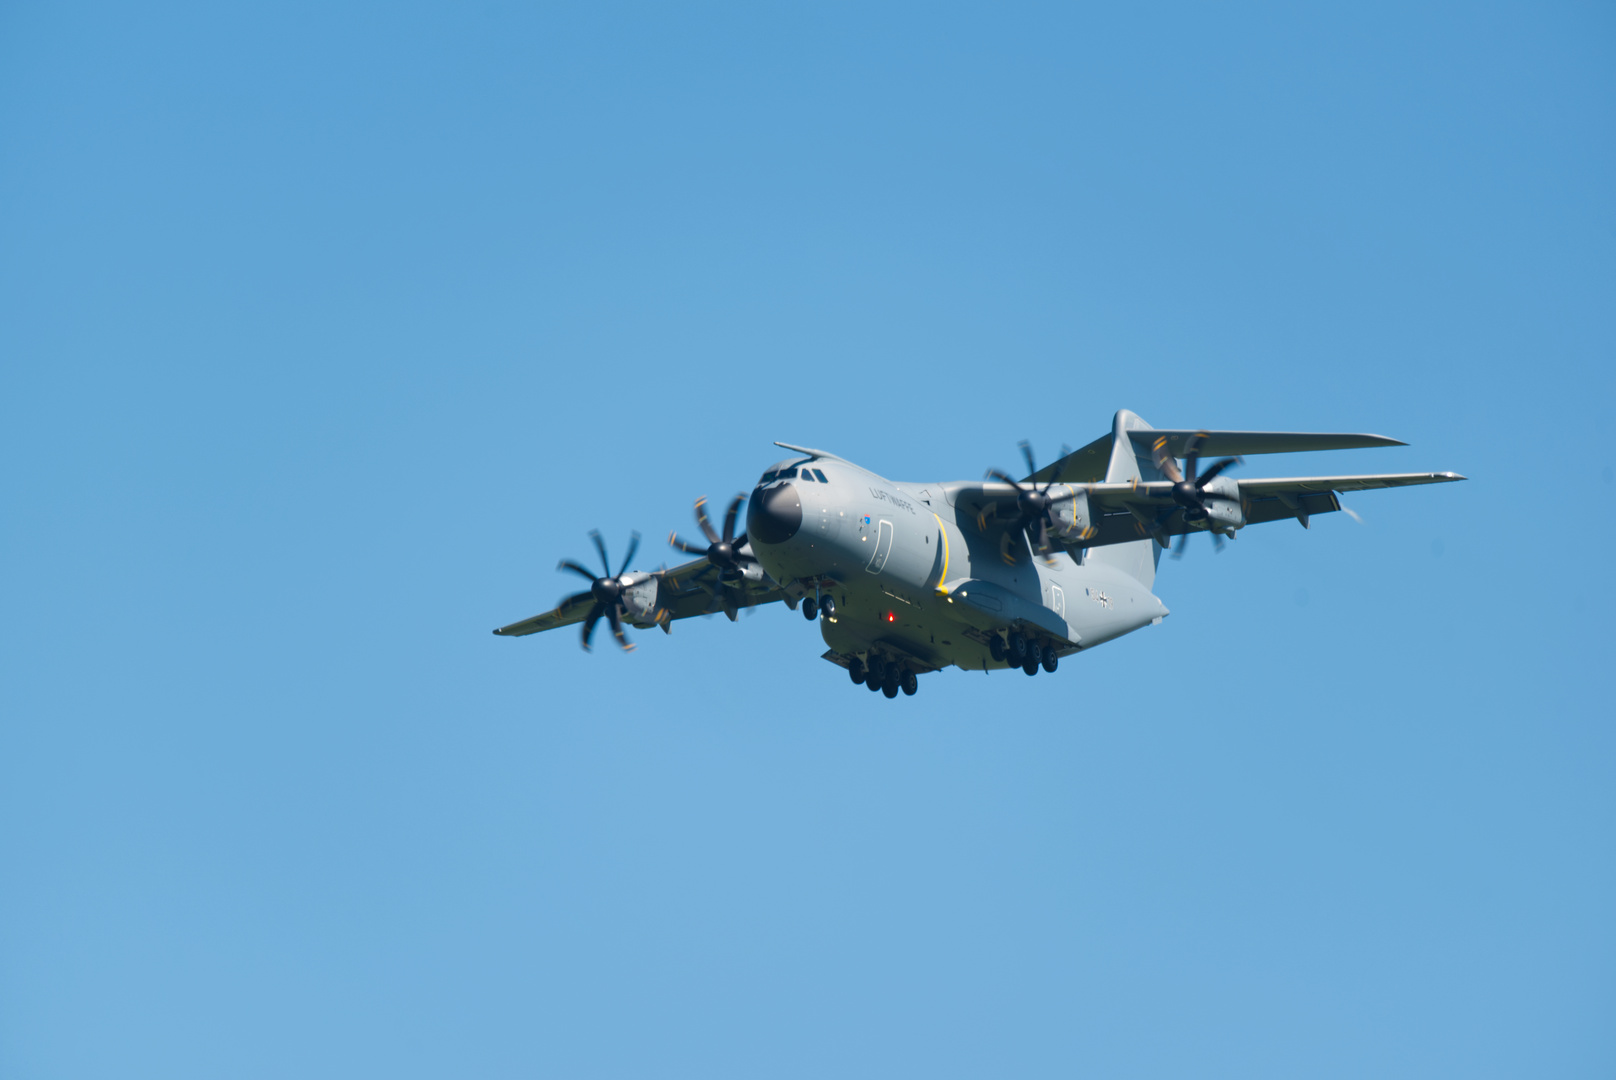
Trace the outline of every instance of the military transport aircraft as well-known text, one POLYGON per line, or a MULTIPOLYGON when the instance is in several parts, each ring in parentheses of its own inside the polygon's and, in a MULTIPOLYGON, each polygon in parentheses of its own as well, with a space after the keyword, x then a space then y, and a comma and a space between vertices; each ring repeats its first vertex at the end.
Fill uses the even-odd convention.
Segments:
POLYGON ((995 469, 982 481, 911 483, 893 482, 828 452, 776 443, 794 455, 764 471, 750 496, 736 495, 716 530, 699 499, 695 513, 706 544, 670 535, 672 547, 699 558, 667 570, 629 571, 639 534, 614 574, 599 533, 592 533, 604 574, 567 559, 558 566, 590 581, 589 589, 567 597, 553 610, 493 631, 517 637, 581 622, 584 649, 603 618, 622 648, 632 650, 623 625, 669 629, 675 620, 722 611, 733 621, 739 609, 779 601, 820 622, 826 659, 846 669, 853 680, 890 697, 917 692, 917 676, 949 667, 1055 672, 1061 659, 1162 620, 1169 611, 1151 591, 1161 552, 1177 539, 1179 557, 1190 534, 1206 531, 1218 547, 1247 525, 1292 518, 1308 528, 1311 516, 1341 510, 1338 492, 1463 480, 1453 472, 1330 476, 1237 480, 1226 472, 1246 455, 1406 445, 1377 435, 1154 429, 1128 410, 1117 412, 1111 433, 1041 469, 1023 442, 1029 474, 1019 481, 995 469), (745 534, 734 533, 742 503, 747 503, 745 534), (1227 455, 1201 470, 1202 456, 1227 455))

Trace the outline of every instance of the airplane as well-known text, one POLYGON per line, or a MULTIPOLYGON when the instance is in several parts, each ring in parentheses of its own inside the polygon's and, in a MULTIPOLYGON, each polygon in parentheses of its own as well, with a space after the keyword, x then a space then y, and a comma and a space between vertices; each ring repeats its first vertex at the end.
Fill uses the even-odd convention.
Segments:
POLYGON ((589 589, 567 597, 554 610, 493 630, 497 636, 523 636, 580 623, 584 649, 602 618, 623 650, 633 650, 623 626, 670 630, 675 620, 722 611, 733 622, 739 610, 780 601, 819 623, 827 660, 847 670, 852 681, 891 698, 917 693, 919 676, 949 668, 1055 673, 1061 660, 1160 621, 1170 612, 1152 590, 1161 555, 1177 536, 1176 559, 1192 534, 1206 532, 1218 550, 1243 527, 1286 519, 1309 527, 1312 516, 1342 510, 1338 493, 1464 480, 1454 472, 1349 475, 1240 480, 1226 474, 1247 455, 1407 445, 1381 435, 1155 429, 1127 409, 1115 413, 1112 432, 1040 469, 1025 441, 1026 477, 990 470, 983 481, 899 483, 826 451, 775 443, 793 455, 764 470, 749 496, 736 495, 716 529, 699 499, 695 514, 706 544, 669 534, 673 548, 699 557, 670 569, 628 571, 639 545, 637 532, 615 575, 599 533, 591 533, 605 573, 565 559, 557 567, 589 580, 589 589), (745 502, 745 533, 734 532, 745 502), (1222 455, 1203 470, 1201 458, 1222 455))

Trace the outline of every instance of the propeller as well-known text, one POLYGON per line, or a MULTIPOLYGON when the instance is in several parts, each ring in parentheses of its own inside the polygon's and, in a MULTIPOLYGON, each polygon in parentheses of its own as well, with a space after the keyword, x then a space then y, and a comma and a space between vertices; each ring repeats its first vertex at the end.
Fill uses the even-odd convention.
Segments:
POLYGON ((596 577, 591 570, 574 560, 564 559, 558 565, 558 570, 568 570, 592 582, 589 590, 568 597, 562 601, 561 607, 591 599, 593 604, 583 623, 581 639, 583 649, 589 651, 591 637, 597 622, 604 617, 608 621, 614 636, 624 651, 632 651, 634 647, 627 639, 622 624, 627 611, 622 602, 623 584, 621 580, 639 545, 640 533, 632 532, 628 550, 616 575, 612 574, 606 548, 598 531, 592 529, 589 534, 601 559, 606 576, 596 577))
POLYGON ((756 559, 740 551, 747 543, 746 535, 735 536, 734 532, 740 510, 746 499, 745 494, 737 494, 726 508, 721 531, 715 529, 706 512, 706 496, 699 498, 695 504, 695 515, 697 523, 708 543, 704 546, 686 541, 675 532, 669 535, 669 544, 681 552, 705 557, 710 565, 690 578, 695 582, 716 569, 718 575, 718 584, 715 596, 731 620, 735 619, 735 606, 724 593, 725 580, 743 572, 750 565, 756 564, 756 559))
MULTIPOLYGON (((1186 445, 1185 466, 1182 472, 1168 448, 1166 436, 1159 437, 1153 445, 1153 463, 1173 485, 1170 497, 1182 508, 1187 523, 1202 522, 1210 520, 1206 505, 1206 489, 1210 482, 1231 466, 1244 463, 1241 457, 1224 458, 1212 464, 1204 474, 1197 475, 1201 454, 1201 446, 1208 436, 1204 431, 1191 436, 1186 445)), ((1187 546, 1188 533, 1182 534, 1172 553, 1174 558, 1181 558, 1187 546)), ((1224 546, 1223 536, 1214 528, 1212 532, 1215 550, 1221 552, 1224 546)))
MULTIPOLYGON (((1048 529, 1048 513, 1054 505, 1075 498, 1074 492, 1051 497, 1048 493, 1055 482, 1053 477, 1040 488, 1037 483, 1030 480, 1025 486, 999 469, 989 469, 985 476, 1011 485, 1017 492, 1016 516, 1010 529, 1025 529, 1035 552, 1046 555, 1050 548, 1048 529)), ((1029 478, 1038 471, 1029 442, 1023 439, 1019 445, 1027 465, 1029 478)), ((986 511, 978 517, 979 528, 986 529, 986 511)), ((1062 447, 1062 458, 1069 452, 1069 447, 1062 447)))

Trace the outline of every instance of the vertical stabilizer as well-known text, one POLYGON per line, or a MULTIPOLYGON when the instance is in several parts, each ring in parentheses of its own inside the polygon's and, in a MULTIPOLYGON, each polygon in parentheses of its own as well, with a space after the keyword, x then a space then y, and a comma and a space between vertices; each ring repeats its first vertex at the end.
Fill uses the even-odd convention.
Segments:
MULTIPOLYGON (((1133 430, 1151 430, 1151 426, 1131 411, 1119 410, 1114 417, 1111 454, 1105 478, 1106 482, 1150 481, 1166 479, 1147 455, 1140 455, 1126 432, 1133 430)), ((1140 582, 1148 589, 1152 587, 1162 548, 1154 539, 1144 538, 1137 541, 1091 548, 1085 555, 1084 565, 1105 565, 1127 574, 1140 582)))

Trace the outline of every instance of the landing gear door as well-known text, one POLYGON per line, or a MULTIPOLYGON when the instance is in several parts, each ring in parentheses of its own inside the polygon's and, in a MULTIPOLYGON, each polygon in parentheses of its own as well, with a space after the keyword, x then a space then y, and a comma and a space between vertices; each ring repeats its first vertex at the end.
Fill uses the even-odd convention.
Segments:
POLYGON ((881 519, 878 524, 877 542, 871 559, 866 568, 867 572, 875 574, 881 573, 890 554, 894 536, 893 523, 889 520, 881 519))

